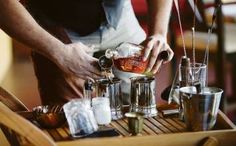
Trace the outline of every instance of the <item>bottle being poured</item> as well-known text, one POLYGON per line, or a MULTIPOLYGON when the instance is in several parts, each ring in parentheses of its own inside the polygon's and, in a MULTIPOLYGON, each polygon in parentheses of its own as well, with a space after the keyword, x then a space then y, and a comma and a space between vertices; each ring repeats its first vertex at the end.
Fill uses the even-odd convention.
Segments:
MULTIPOLYGON (((129 43, 123 43, 114 49, 107 49, 105 53, 105 57, 112 60, 113 61, 113 65, 119 70, 126 72, 129 72, 141 74, 150 75, 150 73, 148 73, 147 74, 146 69, 148 65, 148 60, 144 61, 143 62, 144 47, 140 45, 129 43)), ((161 58, 164 59, 168 57, 168 55, 167 51, 163 51, 160 55, 161 58)))
POLYGON ((98 63, 100 67, 101 71, 105 78, 110 80, 111 82, 113 77, 114 79, 114 75, 112 71, 113 64, 113 60, 110 58, 108 58, 104 55, 100 57, 98 63))

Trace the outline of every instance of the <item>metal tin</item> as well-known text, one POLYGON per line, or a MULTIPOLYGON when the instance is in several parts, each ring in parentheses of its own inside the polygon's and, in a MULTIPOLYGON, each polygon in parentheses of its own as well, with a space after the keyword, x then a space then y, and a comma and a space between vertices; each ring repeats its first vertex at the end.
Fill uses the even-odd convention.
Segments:
POLYGON ((96 80, 96 96, 99 97, 108 97, 110 99, 110 103, 112 118, 114 120, 119 119, 123 117, 121 107, 122 109, 122 97, 121 88, 120 86, 121 80, 117 78, 108 79, 106 78, 101 78, 103 79, 96 80))
POLYGON ((130 78, 131 82, 131 111, 134 112, 143 112, 145 117, 152 117, 157 115, 156 103, 155 98, 155 78, 153 77, 144 76, 140 76, 138 77, 134 77, 130 78))
POLYGON ((180 88, 180 96, 183 101, 184 119, 185 122, 187 126, 187 129, 191 131, 201 131, 208 130, 212 129, 216 122, 217 115, 221 98, 221 96, 223 92, 223 90, 215 87, 203 87, 200 93, 198 93, 196 87, 192 86, 189 87, 184 87, 180 88))

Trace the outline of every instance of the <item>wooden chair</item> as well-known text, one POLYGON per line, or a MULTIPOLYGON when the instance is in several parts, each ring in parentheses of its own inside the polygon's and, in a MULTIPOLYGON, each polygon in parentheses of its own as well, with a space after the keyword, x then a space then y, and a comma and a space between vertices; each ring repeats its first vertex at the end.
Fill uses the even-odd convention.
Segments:
POLYGON ((15 96, 6 90, 4 88, 0 87, 0 136, 0 145, 8 145, 16 146, 20 145, 19 140, 16 135, 20 135, 24 137, 29 140, 32 144, 39 145, 47 145, 51 144, 52 146, 52 140, 49 139, 45 134, 32 124, 28 121, 15 113, 13 112, 17 112, 28 111, 30 110, 15 96), (40 137, 39 139, 37 138, 40 137))
POLYGON ((29 111, 29 109, 15 96, 6 90, 4 88, 0 87, 0 102, 2 102, 4 104, 13 111, 15 112, 22 111, 29 111))
MULTIPOLYGON (((236 33, 236 24, 229 23, 225 23, 224 15, 221 8, 229 3, 224 3, 220 0, 214 0, 213 4, 208 6, 216 6, 221 2, 222 6, 218 8, 216 15, 216 20, 212 35, 211 34, 210 51, 210 56, 211 62, 214 66, 216 77, 216 81, 215 86, 219 87, 226 91, 225 75, 226 69, 225 62, 230 61, 233 65, 236 61, 235 57, 236 53, 236 40, 234 36, 236 33)), ((200 22, 196 20, 195 37, 196 60, 202 62, 204 57, 204 52, 207 44, 207 40, 208 36, 207 31, 209 27, 211 22, 208 22, 206 16, 206 6, 203 0, 197 0, 197 9, 203 21, 200 22)), ((180 11, 183 20, 182 23, 185 24, 187 23, 189 26, 185 27, 184 35, 185 43, 187 51, 192 53, 192 34, 191 29, 193 22, 193 17, 189 17, 189 15, 193 16, 193 13, 181 13, 180 11), (188 22, 184 21, 188 19, 188 22)), ((176 35, 176 33, 172 33, 174 34, 173 41, 173 45, 172 43, 173 48, 179 48, 183 46, 182 39, 180 35, 176 35)), ((227 108, 225 107, 226 103, 226 98, 223 96, 221 104, 221 110, 225 112, 227 108)), ((234 75, 232 74, 234 82, 236 82, 234 75)), ((188 54, 189 57, 192 57, 192 54, 188 54)), ((194 0, 187 0, 192 2, 196 0, 194 0)), ((235 71, 234 67, 232 72, 236 72, 235 71)), ((232 2, 228 4, 236 4, 232 2)), ((231 90, 235 92, 235 89, 231 90)), ((232 96, 236 96, 236 94, 232 96)), ((193 11, 193 6, 192 9, 193 11)))
POLYGON ((19 138, 18 140, 18 135, 25 138, 27 140, 33 145, 38 146, 42 145, 43 146, 54 146, 56 145, 54 141, 51 139, 44 133, 30 122, 22 117, 15 113, 2 103, 0 101, 0 123, 3 133, 2 131, 2 134, 0 129, 0 145, 4 145, 9 144, 13 146, 17 146, 20 145, 19 138), (7 132, 5 132, 9 129, 13 131, 7 132), (4 136, 5 134, 5 138, 4 136))

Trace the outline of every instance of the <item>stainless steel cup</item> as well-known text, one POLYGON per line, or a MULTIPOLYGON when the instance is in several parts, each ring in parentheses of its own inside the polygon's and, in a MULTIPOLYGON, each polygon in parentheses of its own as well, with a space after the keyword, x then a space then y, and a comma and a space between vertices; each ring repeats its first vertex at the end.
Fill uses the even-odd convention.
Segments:
POLYGON ((108 97, 110 100, 110 104, 112 120, 116 120, 122 118, 123 116, 121 108, 122 108, 122 97, 121 88, 120 86, 121 80, 117 78, 107 79, 108 78, 103 78, 96 81, 96 96, 101 97, 108 97))
POLYGON ((223 92, 223 90, 218 88, 212 87, 203 87, 200 93, 198 93, 196 87, 192 86, 189 87, 184 87, 180 88, 180 97, 182 98, 183 104, 184 116, 184 120, 187 126, 187 129, 191 131, 203 131, 212 129, 216 122, 217 115, 221 98, 221 96, 223 92))
POLYGON ((143 112, 145 117, 152 117, 157 115, 156 103, 155 98, 155 79, 154 77, 140 76, 138 77, 134 77, 130 78, 131 82, 131 95, 130 93, 131 99, 131 112, 143 112))

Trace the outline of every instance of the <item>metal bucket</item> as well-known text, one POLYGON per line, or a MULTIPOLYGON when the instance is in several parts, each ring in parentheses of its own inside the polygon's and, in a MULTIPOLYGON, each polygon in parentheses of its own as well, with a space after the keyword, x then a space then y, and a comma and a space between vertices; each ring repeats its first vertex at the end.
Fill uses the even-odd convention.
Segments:
POLYGON ((212 129, 216 122, 217 116, 218 111, 222 93, 223 93, 223 90, 218 88, 212 87, 206 87, 202 88, 201 92, 197 94, 197 90, 196 87, 192 86, 188 87, 184 87, 180 88, 180 98, 182 99, 183 105, 184 116, 184 120, 187 126, 187 129, 191 131, 201 131, 208 130, 212 129))
POLYGON ((155 98, 155 79, 154 77, 140 76, 138 77, 134 77, 130 78, 131 82, 131 112, 142 112, 144 113, 144 117, 152 117, 157 115, 156 103, 155 98))
POLYGON ((123 117, 122 110, 122 97, 121 88, 120 86, 121 80, 117 78, 108 79, 106 78, 101 78, 103 79, 96 80, 96 84, 95 89, 96 87, 96 96, 99 97, 108 97, 110 100, 110 104, 112 120, 116 120, 121 118, 123 117))

